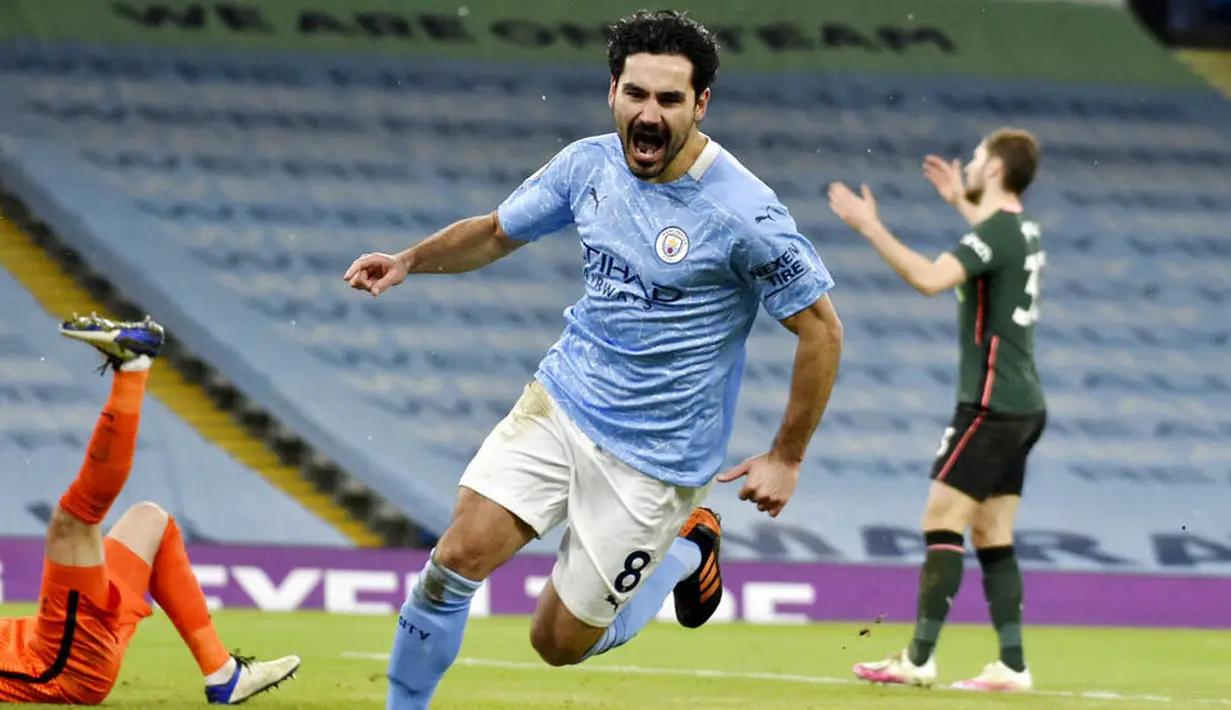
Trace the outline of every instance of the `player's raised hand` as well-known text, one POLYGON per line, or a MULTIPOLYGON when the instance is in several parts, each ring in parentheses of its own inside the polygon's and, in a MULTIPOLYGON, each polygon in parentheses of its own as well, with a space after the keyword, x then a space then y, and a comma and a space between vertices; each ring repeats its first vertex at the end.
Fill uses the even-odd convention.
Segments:
POLYGON ((944 201, 954 205, 961 197, 965 190, 963 178, 961 161, 955 158, 951 163, 938 156, 929 155, 924 158, 923 169, 924 175, 934 186, 944 201))
POLYGON ((747 477, 739 492, 739 499, 755 502, 759 511, 766 512, 772 517, 777 517, 792 496, 798 482, 799 465, 783 461, 767 453, 747 460, 720 475, 716 480, 725 483, 734 481, 742 477, 747 477))
POLYGON ((876 201, 870 188, 865 184, 861 186, 861 195, 857 195, 841 182, 830 183, 828 194, 830 209, 849 226, 862 233, 879 221, 876 201))
POLYGON ((366 291, 376 296, 393 286, 400 284, 407 277, 407 268, 404 262, 396 256, 382 253, 371 253, 363 255, 354 261, 343 277, 353 289, 366 291))

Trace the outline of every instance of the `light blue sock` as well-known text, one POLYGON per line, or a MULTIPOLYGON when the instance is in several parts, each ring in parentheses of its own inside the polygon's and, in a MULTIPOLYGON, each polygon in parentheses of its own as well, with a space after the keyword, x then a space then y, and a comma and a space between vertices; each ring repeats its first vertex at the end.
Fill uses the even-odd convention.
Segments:
POLYGON ((587 653, 583 660, 604 653, 622 645, 637 635, 657 614, 665 601, 678 583, 692 574, 701 565, 701 553, 699 547, 691 541, 683 538, 676 538, 664 559, 654 571, 641 585, 627 605, 617 616, 598 641, 587 653))
POLYGON ((387 673, 389 683, 386 710, 426 710, 440 680, 458 656, 468 618, 471 599, 482 583, 467 579, 435 563, 431 557, 401 609, 387 673))

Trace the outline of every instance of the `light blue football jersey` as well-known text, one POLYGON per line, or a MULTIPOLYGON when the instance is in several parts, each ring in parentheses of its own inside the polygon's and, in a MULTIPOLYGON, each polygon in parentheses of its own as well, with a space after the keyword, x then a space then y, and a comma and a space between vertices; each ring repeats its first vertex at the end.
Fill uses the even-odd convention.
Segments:
POLYGON ((598 445, 652 478, 687 487, 705 486, 721 469, 731 436, 748 335, 761 305, 775 319, 784 319, 808 307, 834 286, 832 277, 809 241, 798 233, 795 222, 772 190, 711 139, 689 174, 667 184, 653 184, 634 177, 627 166, 617 133, 572 142, 529 178, 498 207, 498 219, 506 235, 529 242, 573 225, 579 234, 585 294, 564 312, 565 330, 541 362, 536 377, 567 415, 598 445))

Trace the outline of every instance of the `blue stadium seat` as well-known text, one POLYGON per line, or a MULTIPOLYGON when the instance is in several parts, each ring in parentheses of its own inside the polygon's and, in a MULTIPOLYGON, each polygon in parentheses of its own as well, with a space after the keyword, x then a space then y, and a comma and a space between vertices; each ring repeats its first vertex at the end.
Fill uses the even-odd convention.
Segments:
MULTIPOLYGON (((113 277, 121 278, 185 341, 290 425, 430 530, 446 525, 457 476, 487 431, 507 410, 562 326, 561 311, 581 292, 579 248, 573 235, 557 234, 476 275, 417 279, 380 301, 347 290, 340 277, 353 258, 365 251, 397 250, 454 219, 490 210, 564 143, 609 127, 601 69, 514 68, 476 63, 195 54, 108 48, 110 73, 100 70, 103 49, 12 45, 1 50, 0 175, 62 236, 113 277), (276 90, 242 85, 236 73, 176 70, 275 64, 299 81, 276 90), (398 72, 403 82, 372 88, 381 71, 398 72)), ((1052 421, 1033 464, 1023 525, 1059 545, 1056 565, 1168 569, 1184 560, 1155 555, 1151 535, 1179 530, 1225 545, 1231 533, 1221 514, 1231 503, 1231 372, 1227 367, 1231 198, 1225 188, 1231 164, 1231 107, 1215 93, 998 83, 950 77, 793 77, 787 90, 753 77, 723 76, 705 129, 778 190, 833 271, 848 340, 838 389, 809 457, 796 501, 772 524, 722 489, 711 498, 730 523, 732 556, 891 560, 919 516, 929 464, 952 406, 956 355, 953 299, 916 297, 863 242, 829 215, 823 195, 829 180, 871 183, 889 223, 907 242, 931 255, 951 244, 964 227, 919 175, 924 153, 966 157, 980 134, 1005 122, 1029 126, 1044 142, 1043 170, 1028 199, 1050 252, 1038 342, 1052 421)), ((792 355, 790 335, 766 317, 755 328, 730 462, 762 451, 783 413, 792 355)), ((1207 570, 1191 554, 1186 572, 1207 570)))
MULTIPOLYGON (((94 374, 100 358, 92 351, 57 334, 56 323, 7 272, 0 271, 0 303, 5 304, 0 319, 0 453, 3 457, 3 493, 0 497, 0 535, 42 536, 45 532, 48 515, 79 470, 110 381, 94 374)), ((104 524, 113 524, 129 505, 144 500, 155 501, 176 516, 186 535, 194 541, 298 545, 352 546, 351 541, 258 475, 207 441, 154 397, 145 402, 135 462, 128 484, 104 524)))

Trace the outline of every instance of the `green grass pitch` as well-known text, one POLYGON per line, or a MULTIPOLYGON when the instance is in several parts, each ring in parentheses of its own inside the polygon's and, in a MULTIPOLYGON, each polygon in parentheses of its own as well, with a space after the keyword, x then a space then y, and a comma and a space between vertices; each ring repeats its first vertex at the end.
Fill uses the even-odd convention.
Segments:
MULTIPOLYGON (((899 625, 834 624, 795 626, 714 625, 694 631, 656 622, 630 644, 581 666, 555 670, 540 663, 529 646, 527 618, 474 619, 469 626, 461 660, 444 680, 432 708, 509 710, 669 708, 691 707, 778 710, 809 708, 889 708, 951 710, 986 708, 1074 709, 1079 708, 1231 708, 1231 632, 1052 628, 1026 628, 1027 654, 1040 692, 1012 697, 865 685, 853 682, 849 669, 855 661, 876 659, 904 644, 910 629, 899 625)), ((214 617, 228 647, 265 658, 294 652, 304 659, 297 678, 247 704, 251 708, 288 709, 384 708, 384 659, 395 627, 391 618, 222 610, 214 617)), ((204 707, 203 686, 193 661, 162 614, 145 622, 132 642, 119 682, 105 706, 119 709, 204 707)), ((937 658, 944 684, 973 674, 996 655, 992 630, 975 625, 946 628, 937 658)), ((30 606, 3 606, 0 615, 28 614, 30 606)))

